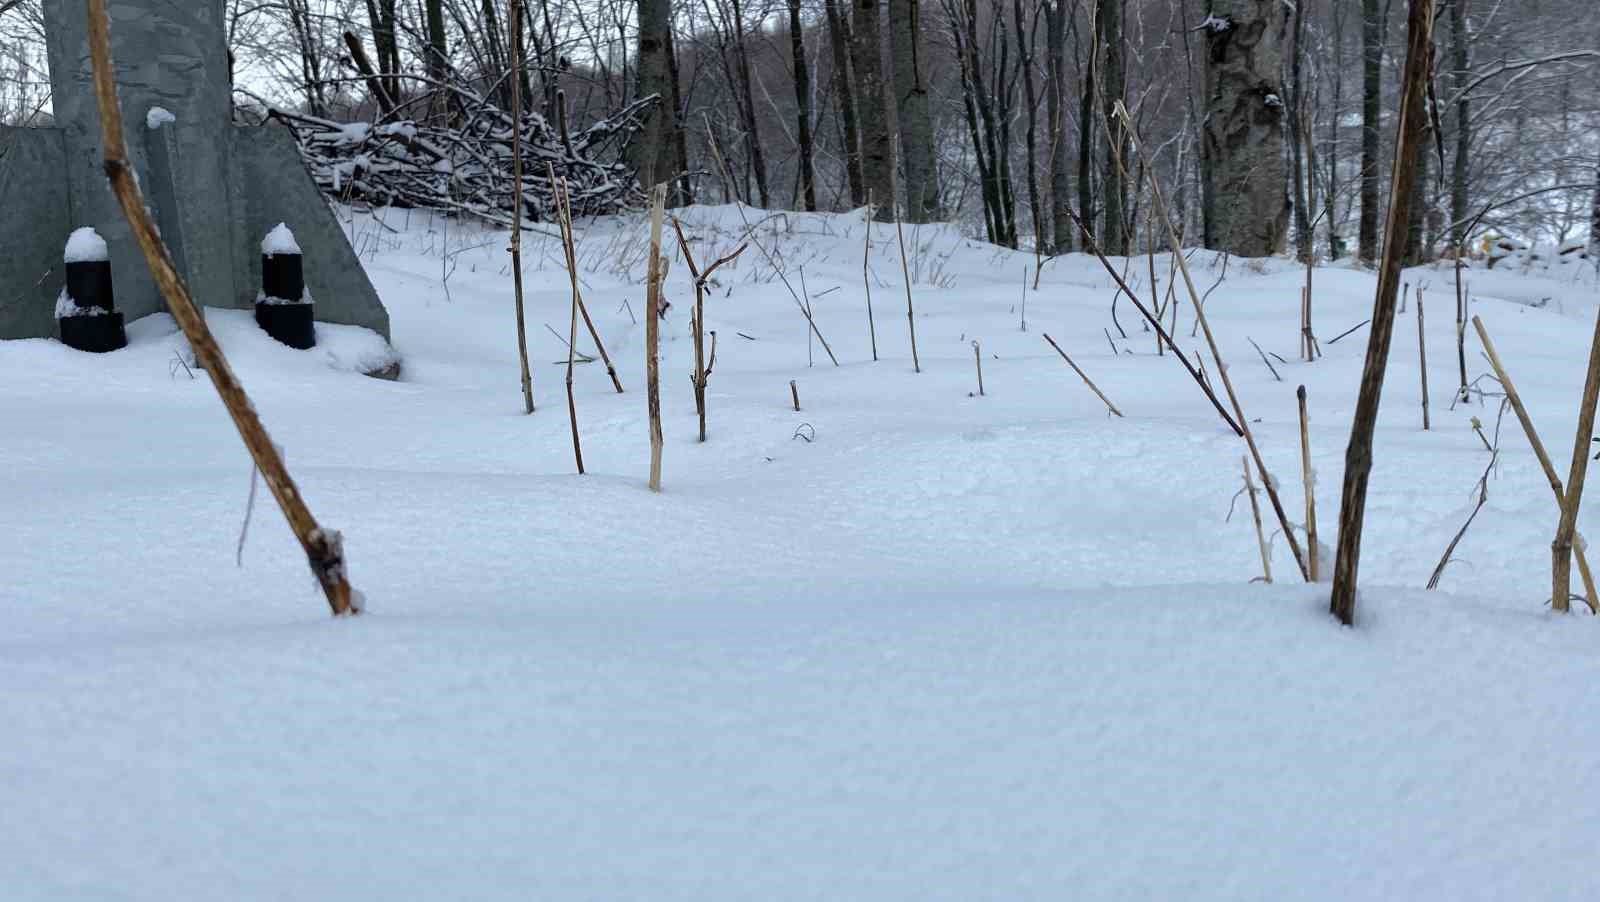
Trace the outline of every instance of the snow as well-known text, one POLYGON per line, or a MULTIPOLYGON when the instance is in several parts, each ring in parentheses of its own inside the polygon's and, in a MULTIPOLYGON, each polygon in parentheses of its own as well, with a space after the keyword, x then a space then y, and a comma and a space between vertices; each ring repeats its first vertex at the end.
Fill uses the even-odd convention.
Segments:
POLYGON ((262 242, 261 251, 264 256, 289 255, 300 255, 302 251, 292 232, 285 223, 280 223, 269 232, 262 242))
MULTIPOLYGON (((1019 307, 1033 260, 938 227, 906 227, 923 373, 912 373, 894 226, 872 226, 871 272, 880 362, 872 363, 861 282, 862 217, 786 214, 754 229, 798 292, 802 265, 816 321, 843 366, 830 365, 767 258, 755 248, 716 274, 705 312, 718 337, 706 445, 694 441, 688 266, 672 265, 662 337, 665 492, 648 492, 642 341, 644 222, 607 219, 577 223, 584 296, 628 393, 615 395, 599 362, 577 368, 576 402, 589 476, 574 476, 563 377, 570 293, 556 239, 528 233, 528 330, 538 412, 521 414, 505 235, 404 210, 348 218, 348 234, 389 306, 402 382, 356 375, 390 352, 373 332, 320 323, 314 352, 277 345, 242 311, 207 309, 207 319, 324 528, 343 530, 353 582, 372 602, 367 616, 332 622, 271 496, 260 491, 241 568, 233 564, 252 468, 204 373, 172 367, 188 347, 164 314, 129 323, 129 348, 89 358, 48 339, 0 343, 0 623, 0 774, 0 877, 7 899, 576 898, 1593 899, 1600 736, 1600 620, 1552 615, 1544 602, 1556 505, 1512 416, 1487 502, 1435 593, 1421 587, 1469 510, 1488 455, 1469 425, 1475 415, 1494 437, 1495 400, 1448 408, 1456 380, 1453 315, 1427 318, 1433 431, 1421 431, 1414 317, 1398 322, 1372 477, 1357 628, 1340 628, 1326 614, 1326 587, 1297 586, 1285 541, 1273 541, 1274 586, 1263 586, 1250 516, 1228 518, 1245 449, 1122 301, 1112 322, 1109 278, 1080 254, 1047 263, 1022 332, 1019 307), (1041 339, 1047 330, 1128 416, 1115 420, 1041 339), (982 341, 986 397, 975 391, 971 341, 982 341)), ((1333 544, 1348 427, 1367 334, 1326 342, 1371 314, 1373 275, 1338 265, 1317 270, 1314 320, 1327 357, 1297 362, 1299 267, 1233 264, 1206 307, 1291 518, 1302 516, 1295 385, 1307 384, 1322 540, 1333 544), (1247 339, 1288 358, 1275 382, 1247 339)), ((1472 268, 1472 295, 1552 452, 1569 448, 1597 301, 1592 275, 1472 268)), ((699 259, 731 252, 747 228, 735 207, 678 210, 699 259)), ((1454 284, 1446 266, 1407 272, 1445 312, 1454 284)), ((1222 271, 1204 251, 1191 261, 1203 291, 1222 271)), ((1185 351, 1199 351, 1185 301, 1176 335, 1185 351)), ((1487 371, 1473 342, 1468 376, 1487 371)))
POLYGON ((109 260, 109 252, 106 242, 93 227, 80 227, 72 232, 65 247, 63 259, 65 263, 100 262, 109 260))
POLYGON ((55 319, 77 316, 93 316, 104 315, 108 312, 99 306, 80 307, 68 294, 64 287, 58 297, 55 308, 55 319))
POLYGON ((146 121, 147 129, 152 130, 158 129, 164 125, 176 122, 176 116, 165 108, 158 106, 153 106, 147 111, 146 121))

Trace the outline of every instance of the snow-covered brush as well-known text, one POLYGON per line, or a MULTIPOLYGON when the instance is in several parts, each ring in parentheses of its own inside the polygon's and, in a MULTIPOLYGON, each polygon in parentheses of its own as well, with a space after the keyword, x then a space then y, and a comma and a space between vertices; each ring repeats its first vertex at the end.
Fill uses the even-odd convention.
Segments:
POLYGON ((463 83, 434 86, 456 112, 449 124, 439 125, 408 120, 343 123, 283 109, 271 108, 266 116, 288 126, 318 187, 328 196, 380 206, 412 207, 472 216, 510 229, 517 218, 514 164, 518 156, 531 165, 520 191, 523 211, 535 222, 555 221, 555 185, 545 173, 547 166, 571 186, 571 206, 576 215, 605 215, 639 207, 643 197, 633 171, 621 156, 645 119, 660 103, 655 95, 641 98, 572 136, 532 111, 518 119, 463 83))

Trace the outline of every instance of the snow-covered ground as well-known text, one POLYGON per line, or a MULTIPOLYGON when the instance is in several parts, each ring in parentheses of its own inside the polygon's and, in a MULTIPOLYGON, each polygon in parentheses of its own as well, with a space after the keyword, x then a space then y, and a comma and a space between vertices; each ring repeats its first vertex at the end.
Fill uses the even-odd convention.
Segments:
MULTIPOLYGON (((694 442, 688 268, 674 262, 663 342, 665 492, 646 490, 641 221, 581 223, 580 267, 588 302, 628 392, 615 395, 599 362, 577 368, 577 404, 589 476, 574 475, 562 378, 569 291, 556 241, 528 239, 529 321, 539 412, 522 416, 505 237, 403 210, 352 219, 348 231, 389 307, 405 376, 389 383, 356 374, 386 362, 384 347, 362 330, 320 327, 322 347, 301 353, 271 343, 244 312, 210 311, 210 320, 319 519, 345 531, 354 584, 369 598, 369 616, 332 622, 284 521, 263 491, 239 566, 234 561, 251 469, 230 421, 165 316, 130 324, 130 348, 98 358, 44 340, 0 343, 0 896, 7 900, 108 899, 1594 899, 1600 879, 1587 857, 1600 839, 1600 624, 1552 615, 1545 600, 1556 505, 1513 417, 1506 416, 1488 500, 1435 593, 1422 587, 1471 507, 1488 455, 1470 420, 1495 433, 1496 401, 1449 407, 1457 375, 1449 268, 1409 273, 1426 291, 1433 431, 1421 431, 1414 302, 1397 328, 1370 496, 1358 627, 1342 629, 1326 615, 1326 588, 1301 585, 1281 537, 1266 587, 1240 482, 1243 447, 1123 301, 1112 324, 1110 281, 1091 257, 1054 260, 1030 292, 1032 257, 987 247, 944 228, 908 228, 922 374, 913 373, 894 228, 875 227, 870 269, 879 361, 873 363, 863 290, 861 217, 746 212, 761 243, 719 274, 706 314, 718 337, 707 444, 694 442), (1128 416, 1115 420, 1041 338, 1048 331, 1128 416), (779 272, 810 301, 840 367, 809 334, 779 272), (981 341, 985 395, 977 398, 972 341, 981 341)), ((1233 262, 1207 306, 1291 517, 1302 519, 1294 387, 1308 385, 1323 540, 1332 545, 1344 448, 1367 331, 1328 341, 1370 315, 1373 276, 1340 266, 1316 271, 1316 327, 1326 359, 1296 363, 1300 269, 1233 262), (1277 382, 1249 343, 1284 357, 1277 382)), ((1569 454, 1597 295, 1588 270, 1469 272, 1475 301, 1562 470, 1569 454)), ((731 250, 745 225, 735 208, 693 208, 682 218, 702 261, 731 250)), ((1180 344, 1199 354, 1187 299, 1178 308, 1180 344)), ((1193 260, 1203 290, 1222 270, 1205 252, 1193 260)), ((1488 372, 1472 338, 1468 375, 1488 372)))

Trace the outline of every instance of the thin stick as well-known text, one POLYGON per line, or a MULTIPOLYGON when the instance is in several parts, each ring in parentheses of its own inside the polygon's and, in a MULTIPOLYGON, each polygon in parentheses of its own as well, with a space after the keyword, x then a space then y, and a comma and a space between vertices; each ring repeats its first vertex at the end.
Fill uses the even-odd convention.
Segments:
POLYGON ((560 226, 566 265, 569 271, 572 293, 570 307, 570 327, 567 342, 569 350, 565 376, 565 385, 569 410, 569 422, 577 472, 581 475, 585 474, 576 410, 574 384, 575 346, 579 304, 578 280, 576 272, 575 245, 572 230, 569 187, 563 180, 558 180, 550 163, 546 164, 560 226))
POLYGON ((1429 398, 1428 379, 1425 336, 1424 305, 1424 293, 1420 284, 1417 294, 1417 312, 1420 370, 1422 396, 1421 400, 1423 424, 1424 431, 1430 431, 1429 398))
POLYGON ((1235 434, 1242 437, 1245 433, 1225 409, 1207 381, 1175 343, 1161 323, 1142 303, 1110 262, 1076 211, 1068 207, 1067 212, 1076 225, 1086 244, 1121 290, 1130 300, 1147 321, 1153 325, 1157 333, 1174 353, 1175 358, 1181 363, 1224 421, 1235 434))
POLYGON ((692 326, 695 356, 695 370, 690 379, 694 387, 699 426, 699 442, 704 443, 706 439, 706 390, 708 379, 715 362, 715 332, 712 332, 712 343, 711 360, 707 362, 704 355, 704 299, 707 282, 716 269, 727 263, 737 260, 749 244, 741 244, 735 251, 715 261, 703 273, 696 265, 680 223, 677 217, 673 217, 672 222, 683 258, 691 273, 696 294, 695 303, 692 313, 692 326))
POLYGON ((1413 198, 1417 162, 1424 150, 1427 119, 1425 105, 1432 55, 1432 28, 1435 0, 1411 0, 1408 25, 1408 47, 1396 152, 1391 185, 1385 245, 1366 358, 1347 451, 1334 578, 1329 610, 1347 627, 1354 622, 1362 533, 1373 454, 1372 447, 1396 313, 1396 299, 1400 286, 1407 225, 1413 198))
POLYGON ((1363 327, 1369 324, 1372 320, 1368 319, 1363 321, 1347 330, 1336 337, 1329 342, 1330 346, 1336 343, 1343 338, 1348 336, 1363 327))
POLYGON ((143 195, 127 157, 122 117, 114 81, 106 0, 88 0, 88 33, 95 91, 99 105, 105 173, 157 285, 201 366, 207 372, 254 462, 296 536, 335 616, 360 613, 359 596, 349 586, 340 532, 323 529, 310 512, 279 454, 180 275, 150 216, 143 195))
POLYGON ((1273 582, 1269 547, 1265 535, 1259 503, 1256 497, 1256 490, 1251 473, 1251 463, 1247 454, 1241 457, 1246 493, 1249 497, 1263 570, 1263 581, 1269 585, 1273 582))
POLYGON ((874 315, 872 305, 871 287, 869 273, 869 261, 871 246, 872 214, 872 196, 869 190, 868 195, 868 202, 864 210, 865 221, 863 258, 862 271, 865 290, 872 354, 874 362, 879 361, 876 343, 874 315))
POLYGON ((1571 561, 1576 533, 1576 523, 1581 502, 1593 436, 1597 402, 1600 398, 1600 315, 1597 315, 1583 398, 1580 407, 1572 461, 1559 526, 1552 546, 1553 564, 1553 586, 1552 601, 1555 611, 1564 613, 1569 610, 1571 561))
POLYGON ((978 390, 978 395, 982 398, 985 394, 982 371, 981 354, 981 347, 979 342, 975 340, 972 343, 974 351, 977 374, 978 390))
POLYGON ((659 347, 660 298, 662 287, 661 237, 667 189, 667 184, 663 182, 655 186, 652 191, 649 264, 647 272, 646 341, 647 403, 651 449, 649 488, 656 493, 661 491, 663 441, 660 402, 659 347))
POLYGON ((1465 341, 1466 329, 1467 299, 1464 290, 1462 277, 1463 265, 1463 248, 1457 247, 1455 257, 1454 266, 1456 301, 1456 331, 1458 354, 1459 384, 1457 397, 1462 400, 1468 400, 1468 381, 1466 369, 1465 341))
POLYGON ((1315 479, 1312 466, 1306 388, 1302 384, 1297 390, 1302 458, 1302 475, 1305 499, 1309 578, 1312 584, 1320 580, 1320 551, 1316 511, 1315 479))
POLYGON ((801 408, 796 381, 791 379, 790 384, 793 408, 794 412, 799 412, 801 408))
POLYGON ((1104 395, 1081 368, 1070 358, 1046 332, 1043 337, 1058 353, 1084 382, 1105 405, 1111 413, 1120 418, 1124 416, 1119 409, 1104 395))
POLYGON ((515 302, 516 329, 520 362, 520 376, 526 414, 532 414, 535 408, 526 332, 522 258, 523 166, 521 117, 522 113, 521 81, 522 67, 521 22, 521 0, 511 0, 509 10, 513 69, 511 83, 514 128, 512 138, 513 178, 516 201, 514 205, 511 239, 511 252, 515 302))
POLYGON ((1280 526, 1303 578, 1310 579, 1304 556, 1253 434, 1226 365, 1223 361, 1204 309, 1204 301, 1194 283, 1153 166, 1148 158, 1142 138, 1125 106, 1118 100, 1114 110, 1133 139, 1151 189, 1157 215, 1165 226, 1169 242, 1194 307, 1196 319, 1204 335, 1242 435, 1258 470, 1280 526))
MULTIPOLYGON (((1475 315, 1472 320, 1488 359, 1520 423, 1552 490, 1559 507, 1564 507, 1566 494, 1563 484, 1508 372, 1501 361, 1481 319, 1475 315)), ((1600 614, 1600 592, 1597 588, 1583 547, 1575 544, 1574 551, 1585 587, 1587 603, 1593 613, 1600 614)))
POLYGON ((1267 367, 1273 376, 1275 381, 1282 382, 1282 378, 1265 353, 1255 341, 1247 336, 1247 339, 1257 351, 1260 358, 1267 367))
POLYGON ((917 346, 912 291, 903 236, 903 231, 898 204, 895 208, 896 215, 895 219, 907 301, 908 321, 914 365, 914 372, 920 373, 920 365, 917 346))
MULTIPOLYGON (((1022 288, 1020 305, 1021 331, 1027 333, 1026 306, 1028 291, 1027 281, 1028 269, 1026 264, 1024 268, 1022 288)), ((1036 251, 1036 260, 1037 258, 1037 249, 1036 251)))

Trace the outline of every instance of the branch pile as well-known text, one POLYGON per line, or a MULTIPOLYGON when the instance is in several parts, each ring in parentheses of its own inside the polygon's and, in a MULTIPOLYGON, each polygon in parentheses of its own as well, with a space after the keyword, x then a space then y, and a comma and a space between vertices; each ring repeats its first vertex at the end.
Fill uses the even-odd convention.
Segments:
MULTIPOLYGON (((344 123, 274 108, 267 115, 290 128, 313 178, 324 193, 345 202, 426 209, 473 216, 511 228, 515 190, 512 170, 514 117, 470 89, 454 85, 439 90, 448 96, 452 113, 449 123, 437 125, 410 120, 344 123)), ((557 207, 547 165, 569 186, 571 210, 582 215, 602 215, 640 206, 644 198, 632 169, 623 159, 623 151, 660 99, 653 95, 638 100, 572 136, 551 125, 541 113, 525 113, 520 122, 526 176, 522 192, 524 216, 534 222, 554 221, 557 207)))

